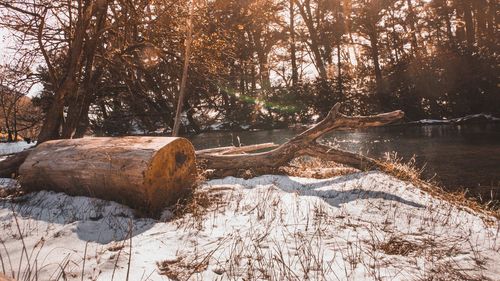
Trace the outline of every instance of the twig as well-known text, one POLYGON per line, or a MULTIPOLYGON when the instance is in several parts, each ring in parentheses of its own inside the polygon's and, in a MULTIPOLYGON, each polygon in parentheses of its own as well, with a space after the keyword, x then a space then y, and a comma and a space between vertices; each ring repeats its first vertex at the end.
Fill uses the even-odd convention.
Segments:
POLYGON ((84 273, 86 260, 86 257, 88 245, 89 242, 87 241, 85 245, 84 253, 83 262, 82 270, 81 281, 83 281, 84 277, 84 273))
POLYGON ((26 257, 28 265, 28 269, 31 268, 29 258, 24 240, 24 238, 22 232, 21 232, 17 217, 13 206, 11 206, 11 211, 12 209, 14 219, 16 224, 17 229, 21 239, 23 247, 21 254, 20 263, 19 262, 18 272, 17 276, 20 277, 20 271, 22 263, 23 253, 27 256, 26 257))
POLYGON ((132 249, 132 242, 133 224, 132 220, 131 218, 129 225, 129 254, 127 270, 126 281, 130 280, 129 279, 129 275, 131 263, 132 249))

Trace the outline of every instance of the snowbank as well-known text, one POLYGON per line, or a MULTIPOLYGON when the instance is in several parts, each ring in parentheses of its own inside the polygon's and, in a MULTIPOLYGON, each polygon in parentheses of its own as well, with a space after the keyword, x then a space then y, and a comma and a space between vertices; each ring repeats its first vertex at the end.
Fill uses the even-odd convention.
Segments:
POLYGON ((461 124, 473 122, 499 122, 500 118, 494 117, 493 115, 481 113, 481 114, 468 115, 463 117, 446 120, 447 119, 423 119, 418 121, 408 122, 411 124, 424 124, 428 125, 439 124, 461 124))
POLYGON ((16 153, 20 152, 28 148, 32 147, 37 144, 35 143, 28 143, 24 141, 18 141, 20 142, 6 143, 2 143, 0 146, 0 156, 16 153))
POLYGON ((428 280, 438 275, 449 280, 469 279, 474 280, 498 280, 500 276, 500 227, 498 221, 489 224, 479 216, 428 195, 412 185, 378 172, 366 172, 322 180, 268 175, 246 180, 231 177, 207 182, 198 191, 198 196, 204 195, 209 203, 182 217, 163 222, 134 217, 132 210, 116 203, 82 197, 73 197, 51 192, 40 192, 27 195, 12 202, 5 199, 0 200, 0 227, 2 244, 0 250, 6 272, 28 274, 28 267, 37 272, 40 281, 64 273, 69 280, 80 280, 82 272, 93 280, 127 280, 154 280, 185 279, 200 280, 306 280, 428 280), (23 252, 30 256, 29 266, 26 257, 20 258, 23 252))

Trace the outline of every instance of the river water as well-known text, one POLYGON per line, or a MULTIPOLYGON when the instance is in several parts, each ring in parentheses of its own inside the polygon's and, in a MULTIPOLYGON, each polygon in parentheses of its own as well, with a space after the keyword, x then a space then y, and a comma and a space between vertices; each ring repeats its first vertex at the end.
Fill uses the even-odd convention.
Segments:
MULTIPOLYGON (((500 123, 480 123, 478 124, 450 125, 402 125, 334 132, 323 137, 322 141, 329 142, 343 149, 364 154, 379 159, 389 152, 394 152, 405 161, 409 161, 414 155, 418 167, 424 167, 423 178, 434 178, 444 187, 451 190, 467 188, 474 194, 481 193, 483 197, 500 199, 500 123)), ((241 144, 246 145, 267 142, 283 143, 301 131, 289 129, 279 129, 281 130, 230 132, 213 132, 200 134, 191 138, 195 147, 199 149, 241 144)))

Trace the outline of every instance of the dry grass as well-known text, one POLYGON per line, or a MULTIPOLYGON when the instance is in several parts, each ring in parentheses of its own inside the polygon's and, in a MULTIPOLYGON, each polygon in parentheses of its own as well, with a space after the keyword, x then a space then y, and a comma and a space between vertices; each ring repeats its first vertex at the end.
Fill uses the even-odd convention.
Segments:
POLYGON ((392 236, 386 241, 378 245, 378 249, 389 255, 395 255, 408 256, 410 253, 418 251, 422 246, 418 245, 415 243, 396 236, 392 236))
POLYGON ((200 230, 208 213, 213 213, 228 204, 224 199, 223 195, 226 190, 225 188, 211 189, 210 190, 198 188, 188 197, 167 209, 172 215, 164 219, 165 222, 171 221, 177 224, 177 227, 186 229, 191 228, 200 230))
POLYGON ((387 155, 386 160, 380 163, 380 167, 382 171, 395 177, 401 180, 409 182, 420 189, 439 199, 446 201, 464 210, 483 215, 483 219, 491 222, 491 217, 495 217, 497 220, 500 219, 500 210, 497 205, 490 201, 483 203, 476 197, 466 196, 468 195, 466 191, 460 191, 454 192, 446 191, 431 179, 427 180, 422 179, 423 168, 417 167, 414 157, 409 161, 405 162, 394 153, 392 153, 387 155))
POLYGON ((0 199, 7 200, 11 200, 15 198, 19 197, 25 194, 26 192, 22 189, 17 181, 9 181, 6 183, 2 182, 1 184, 2 188, 0 188, 0 199))
MULTIPOLYGON (((413 233, 397 233, 394 225, 387 224, 387 228, 374 222, 357 221, 347 213, 343 216, 342 210, 334 214, 324 202, 315 203, 308 212, 308 207, 281 202, 283 194, 271 187, 255 190, 245 196, 237 195, 246 191, 225 189, 213 185, 218 201, 226 202, 223 208, 205 203, 210 194, 205 192, 200 199, 193 200, 194 207, 187 210, 180 219, 183 225, 197 225, 200 219, 198 215, 192 216, 188 210, 203 214, 203 223, 199 226, 201 235, 209 233, 214 225, 210 220, 228 211, 240 215, 248 216, 248 225, 229 234, 209 245, 195 244, 193 250, 177 254, 177 258, 162 261, 157 264, 161 273, 174 280, 203 280, 208 272, 215 274, 220 280, 354 280, 362 267, 371 280, 387 280, 387 270, 391 270, 392 278, 406 280, 397 274, 413 274, 411 280, 488 280, 480 271, 486 259, 467 234, 450 235, 453 239, 441 237, 437 229, 448 224, 446 219, 455 208, 449 204, 426 209, 424 218, 418 218, 420 222, 412 222, 412 213, 408 213, 408 224, 425 223, 426 230, 413 233), (371 239, 344 239, 339 234, 349 228, 355 233, 370 233, 371 239), (474 260, 467 269, 453 261, 458 259, 465 253, 470 254, 474 260), (423 265, 427 269, 412 271, 412 268, 423 265), (293 212, 287 220, 283 213, 293 212), (197 223, 189 223, 190 219, 197 223)), ((394 209, 387 213, 387 220, 394 220, 393 216, 404 216, 395 204, 394 209)))
POLYGON ((461 270, 457 269, 455 264, 449 262, 447 263, 439 264, 432 268, 429 273, 425 274, 417 279, 417 281, 458 281, 456 280, 465 281, 488 281, 492 280, 481 275, 475 276, 468 274, 465 270, 461 270))
POLYGON ((207 253, 203 252, 199 252, 193 257, 178 257, 172 260, 165 260, 157 263, 158 268, 161 274, 165 275, 172 280, 188 280, 194 275, 202 272, 207 270, 209 264, 209 260, 218 248, 214 250, 210 251, 207 253))
POLYGON ((328 161, 306 156, 302 156, 294 159, 288 164, 278 168, 270 168, 266 167, 262 168, 244 169, 231 170, 233 169, 219 170, 205 169, 201 164, 198 168, 198 174, 200 175, 200 179, 204 180, 218 178, 223 178, 228 176, 232 176, 247 179, 263 175, 271 174, 292 176, 314 178, 318 179, 346 175, 358 171, 356 169, 336 163, 332 161, 328 161))
POLYGON ((347 166, 345 166, 332 161, 327 161, 310 157, 305 156, 296 158, 290 162, 287 166, 280 168, 280 172, 287 175, 291 176, 313 178, 317 179, 321 179, 350 174, 359 171, 355 169, 347 166))

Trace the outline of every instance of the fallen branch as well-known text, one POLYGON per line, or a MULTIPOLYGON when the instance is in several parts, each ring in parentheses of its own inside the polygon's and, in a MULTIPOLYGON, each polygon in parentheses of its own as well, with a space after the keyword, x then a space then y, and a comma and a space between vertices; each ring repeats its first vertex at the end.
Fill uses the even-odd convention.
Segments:
POLYGON ((197 153, 197 160, 204 168, 222 170, 255 169, 261 169, 265 168, 274 169, 286 164, 296 157, 307 155, 320 158, 326 160, 333 161, 360 169, 367 169, 379 166, 379 162, 372 158, 330 147, 317 143, 317 139, 325 134, 334 130, 339 130, 380 126, 392 123, 401 119, 405 116, 401 110, 370 116, 361 116, 349 117, 339 113, 340 104, 338 102, 330 111, 324 119, 309 129, 291 139, 285 143, 270 151, 258 153, 244 154, 225 154, 218 151, 215 153, 197 153))
POLYGON ((277 146, 279 145, 272 143, 264 143, 260 144, 257 144, 245 146, 235 147, 237 146, 231 146, 214 148, 201 150, 196 151, 196 155, 199 156, 199 155, 216 154, 224 155, 229 154, 240 154, 260 150, 279 147, 277 146))

